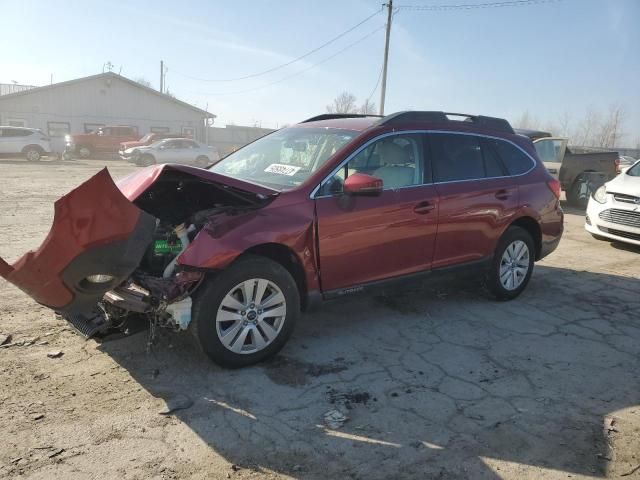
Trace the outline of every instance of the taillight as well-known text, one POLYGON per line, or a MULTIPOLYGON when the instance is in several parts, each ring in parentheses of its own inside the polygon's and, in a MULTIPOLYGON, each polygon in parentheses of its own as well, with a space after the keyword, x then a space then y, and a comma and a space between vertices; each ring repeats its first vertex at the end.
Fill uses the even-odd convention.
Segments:
POLYGON ((614 162, 615 166, 615 169, 616 173, 621 173, 621 167, 620 169, 621 162, 619 157, 617 157, 614 162))
POLYGON ((561 186, 560 181, 554 178, 548 181, 547 184, 550 190, 553 192, 557 199, 560 199, 561 193, 561 186))

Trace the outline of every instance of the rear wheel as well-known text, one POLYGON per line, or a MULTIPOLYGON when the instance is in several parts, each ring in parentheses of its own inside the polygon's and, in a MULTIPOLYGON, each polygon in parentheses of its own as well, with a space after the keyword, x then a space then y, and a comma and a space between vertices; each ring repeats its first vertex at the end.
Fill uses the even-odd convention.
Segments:
POLYGON ((39 147, 33 146, 29 146, 23 152, 27 161, 34 162, 38 161, 41 159, 42 153, 41 149, 39 147))
POLYGON ((84 159, 89 158, 92 154, 92 152, 90 148, 86 146, 79 146, 77 150, 80 157, 84 159))
POLYGON ((216 363, 225 367, 235 368, 254 364, 275 354, 282 348, 288 339, 300 314, 300 299, 296 283, 289 272, 278 263, 263 257, 247 255, 213 278, 200 288, 195 296, 193 307, 191 328, 199 344, 207 355, 216 363))
POLYGON ((533 270, 535 254, 533 239, 527 231, 520 227, 513 226, 507 230, 498 243, 487 279, 487 287, 497 300, 509 300, 517 297, 526 287, 530 279, 533 270))
POLYGON ((197 157, 195 162, 195 166, 202 168, 204 168, 208 166, 211 163, 209 159, 205 156, 201 156, 197 157))
POLYGON ((582 175, 579 175, 566 193, 567 195, 567 201, 569 205, 580 208, 586 209, 589 198, 592 193, 590 183, 587 178, 582 175))

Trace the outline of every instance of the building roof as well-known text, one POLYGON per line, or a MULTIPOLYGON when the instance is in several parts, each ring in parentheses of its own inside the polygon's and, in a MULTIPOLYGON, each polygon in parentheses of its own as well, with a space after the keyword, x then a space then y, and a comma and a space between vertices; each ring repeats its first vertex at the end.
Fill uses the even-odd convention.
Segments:
POLYGON ((210 118, 216 118, 216 115, 206 111, 166 94, 160 92, 121 75, 111 72, 106 72, 94 75, 57 83, 45 86, 32 88, 27 90, 17 92, 0 96, 0 101, 9 98, 14 98, 29 95, 34 93, 65 86, 67 86, 82 82, 101 78, 110 79, 116 79, 124 82, 153 94, 165 100, 190 109, 210 118))

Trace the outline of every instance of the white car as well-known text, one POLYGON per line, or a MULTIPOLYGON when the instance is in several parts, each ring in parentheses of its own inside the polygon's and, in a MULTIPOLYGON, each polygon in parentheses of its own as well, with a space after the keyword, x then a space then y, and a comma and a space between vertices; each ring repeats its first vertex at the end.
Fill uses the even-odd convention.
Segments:
POLYGON ((589 200, 585 222, 585 229, 593 235, 596 239, 608 241, 618 241, 640 246, 640 161, 637 161, 634 165, 598 189, 589 200))
POLYGON ((130 156, 131 160, 138 165, 146 166, 154 164, 171 163, 193 165, 203 168, 216 162, 220 159, 216 148, 188 139, 164 139, 147 146, 135 147, 124 151, 124 156, 130 156))
POLYGON ((0 155, 5 156, 11 155, 18 156, 23 156, 29 161, 38 161, 42 156, 46 156, 52 153, 50 138, 38 129, 20 127, 4 126, 0 126, 0 155))

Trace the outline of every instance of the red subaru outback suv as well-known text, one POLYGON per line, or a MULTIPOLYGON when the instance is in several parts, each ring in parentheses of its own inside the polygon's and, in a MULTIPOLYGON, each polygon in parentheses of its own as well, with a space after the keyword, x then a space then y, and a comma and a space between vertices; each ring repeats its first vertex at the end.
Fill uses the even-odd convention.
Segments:
POLYGON ((217 363, 234 367, 252 364, 280 350, 288 338, 301 311, 320 300, 331 299, 389 282, 460 269, 474 269, 497 300, 515 299, 527 285, 535 262, 556 249, 563 231, 563 213, 559 204, 560 185, 540 163, 530 139, 516 134, 506 120, 491 117, 415 111, 384 116, 321 115, 262 138, 226 157, 208 170, 171 164, 148 167, 114 183, 105 169, 56 202, 53 228, 42 246, 10 265, 0 259, 0 274, 40 302, 61 314, 87 336, 122 328, 133 318, 146 318, 153 326, 192 331, 201 347, 217 363))

